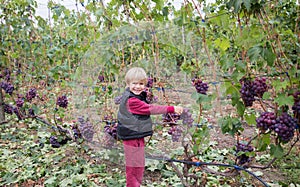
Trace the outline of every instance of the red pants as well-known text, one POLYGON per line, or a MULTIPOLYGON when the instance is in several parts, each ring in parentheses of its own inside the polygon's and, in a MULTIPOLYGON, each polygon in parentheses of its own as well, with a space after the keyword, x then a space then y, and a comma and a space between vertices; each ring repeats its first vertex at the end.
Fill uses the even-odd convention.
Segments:
POLYGON ((139 138, 141 139, 123 140, 123 141, 125 157, 126 169, 126 187, 140 187, 143 178, 145 163, 145 156, 144 151, 145 143, 144 138, 139 138))

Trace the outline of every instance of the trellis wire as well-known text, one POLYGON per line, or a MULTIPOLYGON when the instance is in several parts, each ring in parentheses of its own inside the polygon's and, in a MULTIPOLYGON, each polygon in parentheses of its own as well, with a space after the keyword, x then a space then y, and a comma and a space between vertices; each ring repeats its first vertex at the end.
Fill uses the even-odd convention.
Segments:
POLYGON ((183 160, 167 158, 163 157, 158 157, 146 156, 147 159, 157 160, 171 162, 175 162, 184 164, 191 165, 198 167, 202 166, 203 165, 221 166, 224 167, 231 167, 239 171, 240 170, 246 171, 248 173, 254 177, 262 183, 265 187, 269 187, 270 186, 259 177, 252 172, 243 167, 235 165, 225 164, 220 163, 204 162, 197 161, 197 162, 183 160))

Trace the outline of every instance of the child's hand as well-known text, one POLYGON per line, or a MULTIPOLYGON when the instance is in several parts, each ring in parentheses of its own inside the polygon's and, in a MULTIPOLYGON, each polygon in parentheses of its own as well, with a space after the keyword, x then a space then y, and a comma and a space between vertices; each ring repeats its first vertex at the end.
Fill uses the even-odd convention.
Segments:
POLYGON ((179 114, 180 115, 181 115, 183 111, 183 107, 179 106, 174 106, 174 109, 175 113, 179 114))

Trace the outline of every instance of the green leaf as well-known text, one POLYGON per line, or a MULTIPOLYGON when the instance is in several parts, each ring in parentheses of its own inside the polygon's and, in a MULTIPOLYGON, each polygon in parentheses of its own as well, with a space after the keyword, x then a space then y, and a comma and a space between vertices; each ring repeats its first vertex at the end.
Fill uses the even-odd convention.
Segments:
POLYGON ((278 94, 276 98, 274 100, 277 104, 278 102, 279 107, 287 105, 293 105, 294 101, 293 96, 288 96, 284 93, 285 94, 278 94))
POLYGON ((230 10, 233 6, 234 9, 235 14, 236 13, 240 11, 242 2, 244 1, 241 0, 229 0, 231 1, 227 3, 227 6, 230 10))
POLYGON ((276 91, 280 91, 282 89, 284 89, 284 91, 289 84, 288 80, 280 81, 282 80, 274 80, 274 82, 273 80, 271 84, 275 89, 276 91))
POLYGON ((163 16, 167 17, 169 13, 169 8, 168 7, 164 7, 162 10, 163 14, 163 16))
POLYGON ((48 185, 55 184, 56 184, 57 178, 56 176, 53 176, 49 178, 43 183, 46 184, 50 184, 48 185))
POLYGON ((267 100, 271 98, 271 93, 270 92, 266 92, 264 93, 262 98, 265 100, 267 100))
POLYGON ((251 114, 249 115, 245 115, 245 119, 248 124, 255 125, 256 123, 256 118, 255 114, 251 114))
POLYGON ((232 83, 228 81, 229 82, 225 82, 222 86, 223 87, 225 87, 226 93, 227 94, 235 94, 239 92, 238 88, 232 84, 232 83))
POLYGON ((269 146, 271 147, 270 151, 271 155, 275 157, 276 158, 282 158, 284 156, 284 152, 283 149, 280 144, 276 145, 272 144, 269 146))
POLYGON ((243 116, 245 111, 245 107, 246 108, 243 102, 237 102, 236 109, 237 107, 237 111, 239 115, 239 116, 243 116))
POLYGON ((258 46, 253 46, 255 47, 250 48, 247 53, 247 54, 249 57, 251 61, 257 61, 259 59, 260 55, 262 52, 262 47, 258 46))
POLYGON ((262 51, 262 54, 261 54, 263 58, 267 61, 268 66, 273 66, 274 64, 275 58, 276 60, 276 55, 275 55, 270 47, 266 48, 265 47, 262 51))
POLYGON ((214 42, 216 46, 222 50, 222 51, 226 51, 230 46, 230 42, 229 39, 225 38, 217 38, 214 42))
POLYGON ((251 10, 251 0, 243 0, 244 5, 248 12, 251 10))
POLYGON ((243 130, 242 125, 242 124, 238 118, 227 117, 221 118, 220 118, 218 122, 219 126, 220 124, 221 130, 223 134, 228 133, 232 136, 234 136, 234 134, 238 132, 243 130))
POLYGON ((268 134, 263 134, 258 137, 254 144, 258 145, 257 146, 258 151, 265 151, 270 143, 271 141, 269 132, 268 134))

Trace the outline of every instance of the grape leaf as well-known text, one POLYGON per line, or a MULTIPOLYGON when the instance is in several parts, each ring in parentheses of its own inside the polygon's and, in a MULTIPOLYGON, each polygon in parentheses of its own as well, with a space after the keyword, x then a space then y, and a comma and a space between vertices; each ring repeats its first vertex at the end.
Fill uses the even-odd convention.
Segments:
POLYGON ((53 176, 49 178, 43 183, 46 184, 50 184, 48 185, 55 184, 56 184, 56 181, 57 177, 55 176, 53 176))
POLYGON ((254 144, 258 145, 257 146, 258 151, 265 151, 268 146, 269 145, 271 140, 270 138, 270 134, 268 133, 269 134, 264 134, 258 137, 254 144))
POLYGON ((238 116, 243 116, 245 111, 245 104, 244 106, 243 102, 237 102, 236 109, 237 107, 237 113, 240 115, 238 116))
POLYGON ((274 64, 274 63, 276 56, 272 51, 273 50, 269 47, 270 48, 264 48, 262 51, 262 57, 266 60, 268 65, 271 66, 275 65, 274 64))
POLYGON ((275 157, 276 158, 282 158, 284 155, 283 149, 279 144, 277 145, 271 144, 270 147, 271 147, 270 151, 271 155, 275 157))
POLYGON ((251 114, 249 115, 245 115, 245 119, 248 124, 250 124, 255 125, 256 123, 256 118, 255 114, 251 114))
POLYGON ((278 102, 279 107, 287 105, 293 105, 294 101, 293 96, 286 96, 286 94, 279 94, 274 100, 277 104, 278 102))
POLYGON ((273 87, 274 87, 276 91, 280 91, 282 89, 286 89, 286 88, 288 85, 289 84, 288 80, 280 81, 281 80, 276 80, 271 83, 273 87))
POLYGON ((247 10, 249 12, 251 8, 251 0, 243 0, 243 3, 247 10))
POLYGON ((259 58, 262 51, 262 50, 261 46, 255 46, 251 48, 250 48, 247 54, 249 57, 251 61, 255 61, 259 58))
POLYGON ((214 43, 216 43, 214 44, 222 50, 222 51, 226 51, 230 46, 230 43, 228 39, 224 38, 220 39, 221 38, 217 38, 214 43))

